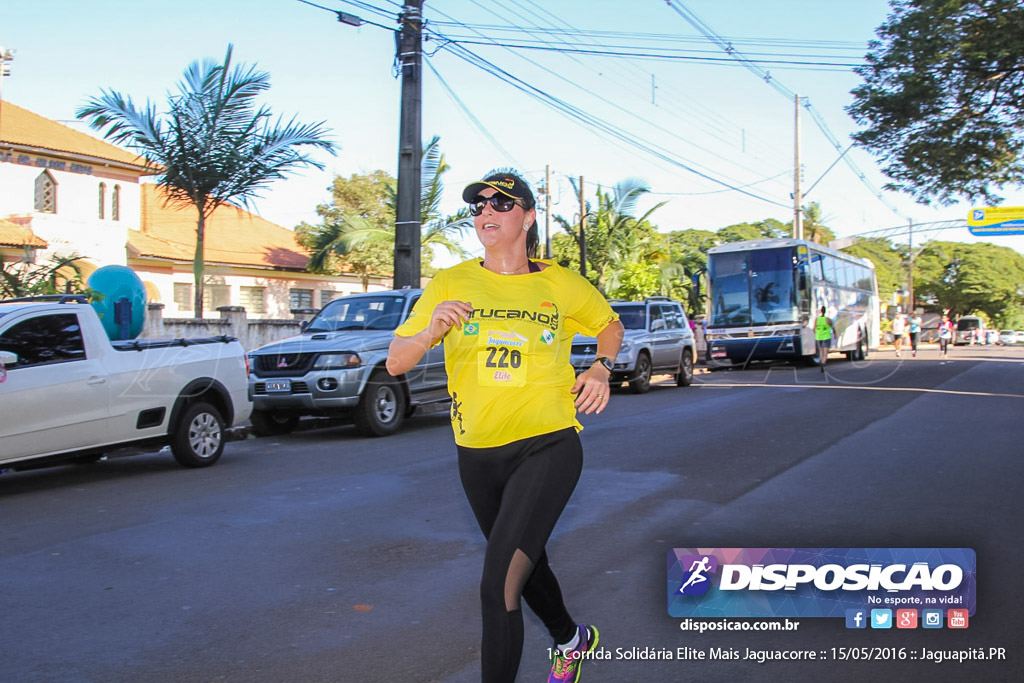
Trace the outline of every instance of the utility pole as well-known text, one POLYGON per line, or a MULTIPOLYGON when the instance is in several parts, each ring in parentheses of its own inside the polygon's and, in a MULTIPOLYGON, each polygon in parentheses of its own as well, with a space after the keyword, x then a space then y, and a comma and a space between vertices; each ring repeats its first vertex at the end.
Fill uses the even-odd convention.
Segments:
POLYGON ((580 223, 580 240, 579 244, 580 252, 580 273, 586 279, 587 263, 586 238, 585 232, 586 222, 586 211, 584 195, 584 177, 580 175, 579 182, 580 223))
POLYGON ((422 150, 421 127, 422 87, 422 0, 405 0, 399 19, 401 27, 398 43, 397 61, 400 66, 402 80, 394 260, 394 288, 419 287, 421 270, 420 256, 421 246, 421 160, 422 150))
POLYGON ((801 168, 800 165, 800 99, 799 95, 794 95, 795 110, 794 133, 794 191, 793 195, 794 207, 793 238, 798 239, 803 239, 802 212, 802 197, 800 183, 801 168))
POLYGON ((551 185, 550 169, 550 165, 546 163, 545 178, 545 259, 552 259, 552 246, 550 228, 551 185))
POLYGON ((913 269, 915 256, 913 248, 913 222, 911 219, 908 223, 909 256, 908 289, 908 312, 913 316, 914 306, 914 292, 913 269))

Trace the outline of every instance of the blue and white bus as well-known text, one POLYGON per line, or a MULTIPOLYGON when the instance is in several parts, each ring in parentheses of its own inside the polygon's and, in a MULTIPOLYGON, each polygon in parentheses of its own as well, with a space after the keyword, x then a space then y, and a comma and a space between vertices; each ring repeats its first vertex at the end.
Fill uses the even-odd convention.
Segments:
POLYGON ((824 305, 837 333, 831 350, 845 352, 850 359, 864 359, 870 348, 878 348, 880 332, 880 305, 874 268, 872 262, 806 240, 786 239, 766 239, 729 243, 713 248, 708 253, 708 291, 707 342, 710 359, 742 364, 754 360, 797 359, 816 364, 814 325, 819 309, 824 305))

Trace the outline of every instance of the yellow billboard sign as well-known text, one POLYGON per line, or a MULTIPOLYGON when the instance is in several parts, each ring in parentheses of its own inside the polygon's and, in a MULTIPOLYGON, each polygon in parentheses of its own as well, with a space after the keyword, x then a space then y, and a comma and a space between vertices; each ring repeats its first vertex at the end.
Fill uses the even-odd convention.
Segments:
POLYGON ((968 229, 971 234, 982 236, 1005 235, 1024 235, 1024 207, 983 207, 971 209, 968 215, 968 229))

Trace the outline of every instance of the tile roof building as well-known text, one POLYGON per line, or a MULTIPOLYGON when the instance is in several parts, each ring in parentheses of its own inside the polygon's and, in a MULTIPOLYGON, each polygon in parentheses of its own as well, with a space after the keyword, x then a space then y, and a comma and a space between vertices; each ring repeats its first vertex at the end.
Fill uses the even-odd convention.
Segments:
MULTIPOLYGON (((133 153, 5 101, 0 103, 0 259, 7 261, 42 259, 75 253, 83 257, 85 277, 101 265, 116 264, 130 266, 145 283, 149 300, 165 304, 164 316, 191 316, 196 219, 194 207, 169 204, 161 188, 141 180, 159 171, 133 153)), ((220 206, 206 222, 204 309, 214 315, 217 306, 244 305, 249 318, 290 318, 294 308, 318 308, 337 295, 363 290, 358 276, 326 277, 305 272, 308 256, 291 231, 237 207, 220 206)), ((380 278, 370 284, 371 290, 390 287, 390 279, 380 278)))

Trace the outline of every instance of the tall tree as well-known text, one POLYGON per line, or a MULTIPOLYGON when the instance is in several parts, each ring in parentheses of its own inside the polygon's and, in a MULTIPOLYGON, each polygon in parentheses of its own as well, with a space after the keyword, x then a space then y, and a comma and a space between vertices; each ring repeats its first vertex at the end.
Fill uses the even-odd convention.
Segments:
MULTIPOLYGON (((397 183, 389 174, 379 170, 367 175, 353 175, 348 180, 335 178, 332 204, 318 206, 318 212, 325 219, 317 226, 301 225, 297 228, 300 243, 312 252, 309 267, 313 272, 334 272, 339 268, 349 267, 363 276, 363 287, 367 288, 370 275, 381 275, 392 272, 397 198, 397 183)), ((435 136, 425 145, 421 159, 421 211, 423 263, 430 263, 434 247, 441 247, 453 255, 464 258, 468 254, 457 239, 473 223, 466 208, 451 216, 441 215, 440 206, 443 189, 443 176, 450 168, 440 150, 440 138, 435 136)))
POLYGON ((915 259, 915 293, 922 300, 944 310, 949 310, 955 315, 983 313, 993 320, 1000 321, 1016 316, 1024 302, 1024 256, 1010 248, 986 243, 966 243, 931 241, 915 259))
MULTIPOLYGON (((585 210, 587 214, 585 238, 587 245, 587 275, 601 291, 605 291, 610 279, 615 287, 616 269, 622 269, 628 261, 636 258, 654 243, 650 236, 656 232, 646 221, 653 213, 667 202, 658 203, 638 217, 637 213, 639 200, 651 191, 646 183, 639 178, 627 178, 616 184, 609 193, 599 186, 596 191, 596 206, 587 201, 585 210)), ((581 238, 578 225, 559 215, 553 218, 573 240, 577 247, 576 251, 562 254, 559 262, 568 267, 579 266, 578 248, 581 238)), ((575 181, 571 180, 577 193, 575 181)))
POLYGON ((835 237, 834 232, 824 224, 825 219, 821 208, 819 202, 811 202, 803 207, 803 230, 805 238, 820 244, 828 245, 835 237))
POLYGON ((197 209, 196 244, 193 266, 195 287, 195 317, 203 316, 205 223, 215 209, 225 203, 248 206, 264 187, 303 166, 323 167, 306 150, 334 151, 334 144, 326 139, 327 130, 322 123, 302 124, 294 120, 272 119, 271 111, 264 105, 257 107, 256 98, 270 87, 270 74, 247 64, 232 65, 232 48, 229 44, 223 63, 208 60, 194 62, 187 68, 175 94, 168 95, 168 110, 160 115, 149 101, 141 110, 127 96, 112 90, 103 90, 75 113, 114 142, 123 144, 139 154, 158 175, 158 182, 171 201, 197 209))
POLYGON ((876 279, 879 294, 883 301, 888 301, 894 292, 903 288, 907 278, 907 272, 903 265, 905 255, 904 251, 894 246, 888 239, 882 238, 859 240, 854 244, 842 249, 846 253, 870 260, 875 266, 876 279))
POLYGON ((1024 181, 1024 90, 1024 4, 1019 0, 892 0, 893 11, 870 44, 865 65, 856 70, 865 81, 852 91, 855 101, 846 110, 864 129, 854 135, 856 142, 882 160, 884 172, 893 180, 886 187, 911 194, 917 201, 953 204, 959 196, 995 203, 1002 201, 994 192, 1007 185, 1017 185, 1024 181))

